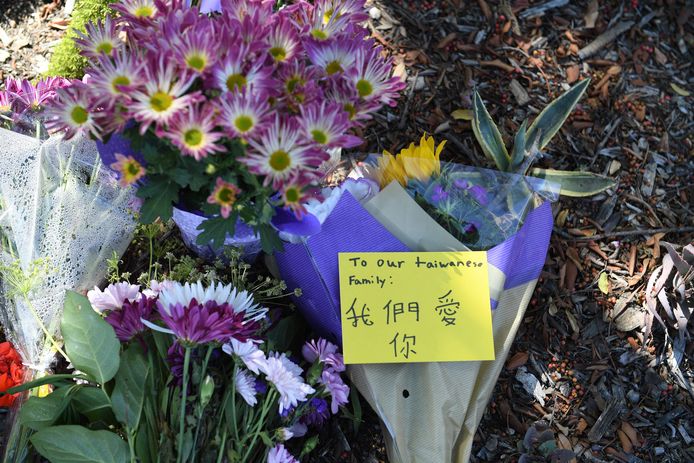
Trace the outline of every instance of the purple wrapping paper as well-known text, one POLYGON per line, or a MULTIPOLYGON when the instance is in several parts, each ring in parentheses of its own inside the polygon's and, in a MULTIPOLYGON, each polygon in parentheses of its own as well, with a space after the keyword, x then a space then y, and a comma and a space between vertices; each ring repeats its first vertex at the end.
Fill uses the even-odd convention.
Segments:
MULTIPOLYGON (((359 204, 349 193, 345 192, 331 214, 324 223, 320 233, 312 236, 303 244, 285 244, 285 251, 276 253, 275 257, 281 275, 290 289, 301 288, 302 296, 293 298, 298 309, 318 334, 334 342, 341 343, 338 252, 406 252, 410 250, 390 233, 359 204)), ((504 290, 535 280, 539 276, 545 261, 553 225, 550 202, 545 202, 528 214, 520 230, 513 236, 488 251, 488 261, 506 275, 504 290)), ((492 308, 496 307, 496 301, 492 299, 492 308)))

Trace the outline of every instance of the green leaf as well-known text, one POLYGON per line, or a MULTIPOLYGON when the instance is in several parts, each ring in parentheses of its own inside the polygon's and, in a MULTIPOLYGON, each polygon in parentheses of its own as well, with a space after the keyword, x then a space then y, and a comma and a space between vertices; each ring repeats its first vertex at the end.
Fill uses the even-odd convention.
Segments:
POLYGON ((150 366, 142 351, 140 345, 134 343, 121 355, 120 367, 116 376, 114 389, 111 398, 115 415, 118 420, 132 431, 136 430, 139 424, 146 393, 145 388, 150 370, 150 366))
MULTIPOLYGON (((82 375, 64 374, 58 374, 54 375, 48 375, 9 389, 6 392, 6 394, 13 394, 21 392, 48 384, 56 385, 65 383, 68 384, 73 383, 72 379, 89 379, 82 375)), ((5 394, 3 392, 0 396, 5 394)))
POLYGON ((510 164, 510 170, 513 171, 522 164, 526 156, 526 142, 527 124, 527 120, 524 120, 517 133, 514 140, 514 144, 510 164))
POLYGON ((560 184, 561 186, 560 194, 565 196, 580 197, 591 196, 616 186, 616 182, 612 179, 608 177, 588 172, 574 171, 565 171, 548 169, 534 168, 530 170, 530 175, 560 184))
POLYGON ((508 167, 510 159, 499 130, 488 112, 479 94, 475 91, 473 95, 473 108, 474 118, 472 124, 473 131, 477 140, 486 156, 490 159, 494 161, 498 169, 502 171, 508 171, 508 167))
POLYGON ((197 229, 202 231, 196 240, 197 244, 202 245, 211 245, 213 248, 218 249, 222 247, 228 234, 233 236, 238 216, 238 212, 233 212, 227 219, 220 216, 209 218, 202 222, 197 228, 197 229))
POLYGON ((537 117, 528 130, 526 137, 526 145, 534 142, 538 136, 537 148, 541 150, 545 147, 558 131, 574 108, 590 84, 590 79, 585 79, 577 84, 547 106, 543 110, 537 117))
POLYGON ((148 183, 137 189, 137 196, 145 200, 140 210, 140 222, 146 224, 154 222, 158 218, 165 221, 171 218, 173 211, 173 203, 178 199, 179 187, 176 183, 169 180, 166 177, 158 175, 148 176, 148 183))
POLYGON ((124 463, 129 461, 129 451, 127 443, 111 431, 92 431, 82 426, 70 425, 52 427, 39 431, 30 438, 31 443, 39 454, 52 463, 124 463))
POLYGON ((258 232, 260 236, 261 242, 261 246, 264 252, 268 254, 271 254, 276 251, 283 251, 283 243, 279 236, 277 231, 271 225, 267 224, 262 224, 258 226, 258 232))
POLYGON ((115 424, 115 417, 113 413, 111 402, 103 389, 91 386, 86 386, 79 389, 74 395, 72 399, 72 403, 78 413, 83 415, 93 422, 101 421, 105 423, 110 423, 115 424))
POLYGON ((19 417, 21 424, 33 430, 39 430, 50 426, 56 422, 70 402, 70 395, 73 391, 72 387, 60 388, 43 398, 37 397, 32 397, 20 408, 19 417))
POLYGON ((604 294, 608 294, 610 285, 609 283, 608 276, 606 272, 601 272, 601 273, 598 280, 598 286, 602 293, 604 294))
POLYGON ((68 357, 76 369, 84 372, 91 378, 100 384, 104 384, 114 377, 119 367, 119 355, 120 345, 113 328, 94 311, 86 297, 72 291, 67 291, 61 328, 68 357))
POLYGON ((299 458, 303 458, 307 455, 311 453, 318 445, 319 441, 319 435, 314 435, 307 439, 306 440, 299 456, 299 458))
POLYGON ((301 346, 308 334, 306 324, 298 313, 292 313, 292 314, 279 320, 267 333, 268 347, 269 350, 281 352, 290 351, 296 351, 296 348, 301 346))

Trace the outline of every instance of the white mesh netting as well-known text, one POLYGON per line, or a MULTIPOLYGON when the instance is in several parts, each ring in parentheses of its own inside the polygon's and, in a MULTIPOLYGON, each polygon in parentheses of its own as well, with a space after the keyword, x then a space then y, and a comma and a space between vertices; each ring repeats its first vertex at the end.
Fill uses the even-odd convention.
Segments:
POLYGON ((0 234, 2 238, 1 264, 4 268, 0 290, 0 316, 8 338, 15 344, 29 367, 41 371, 47 369, 54 355, 32 310, 51 334, 57 333, 66 290, 84 291, 92 287, 104 278, 107 268, 107 260, 114 252, 121 256, 131 239, 135 224, 131 211, 135 198, 131 190, 119 186, 113 174, 102 166, 94 143, 86 138, 66 141, 54 136, 43 142, 21 134, 0 130, 0 234), (27 299, 16 292, 17 272, 8 273, 7 268, 17 264, 24 274, 30 274, 37 261, 43 262, 27 299))

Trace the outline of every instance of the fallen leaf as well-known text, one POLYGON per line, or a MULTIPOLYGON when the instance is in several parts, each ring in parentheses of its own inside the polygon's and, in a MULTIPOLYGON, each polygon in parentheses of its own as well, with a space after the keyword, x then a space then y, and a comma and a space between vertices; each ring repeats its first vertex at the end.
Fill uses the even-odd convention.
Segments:
POLYGON ((556 220, 556 223, 558 227, 563 228, 565 224, 567 217, 568 217, 569 209, 564 209, 558 213, 556 220))
POLYGON ((636 429, 632 425, 625 421, 621 421, 621 429, 626 435, 632 443, 634 447, 641 447, 641 442, 639 438, 636 429))
POLYGON ((610 289, 610 283, 606 272, 601 272, 601 273, 598 280, 598 286, 602 293, 604 294, 608 294, 610 289))
POLYGON ((581 434, 582 433, 587 429, 588 425, 587 421, 583 418, 580 418, 577 425, 576 426, 576 430, 577 434, 581 434))
POLYGON ((512 356, 507 362, 506 367, 509 370, 513 370, 525 364, 528 360, 529 356, 527 352, 518 352, 512 356))
POLYGON ((471 121, 473 118, 473 111, 469 109, 456 109, 458 110, 454 110, 451 114, 451 118, 452 117, 457 120, 462 120, 471 121))
POLYGON ((574 65, 570 66, 566 69, 567 81, 570 84, 576 81, 580 75, 580 69, 579 65, 574 65))
POLYGON ((678 94, 682 96, 690 96, 690 92, 682 88, 676 84, 674 83, 672 83, 670 84, 673 90, 678 94))
POLYGON ((634 272, 636 259, 637 251, 637 246, 633 243, 630 250, 629 263, 628 265, 629 269, 629 276, 633 276, 634 272))
POLYGON ((665 54, 656 47, 654 47, 654 54, 655 59, 659 64, 663 65, 667 63, 667 58, 665 54))
POLYGON ((630 440, 626 434, 620 429, 621 430, 617 430, 617 432, 621 445, 623 449, 626 453, 631 454, 633 450, 633 446, 630 440))
POLYGON ((597 0, 592 0, 588 6, 587 10, 584 16, 585 26, 587 28, 594 28, 599 15, 599 5, 597 0))
POLYGON ((578 256, 578 251, 573 247, 569 247, 567 250, 567 255, 571 261, 573 261, 578 269, 578 270, 583 271, 583 268, 581 264, 579 254, 578 256))
POLYGON ((446 47, 458 37, 457 33, 455 32, 451 32, 439 42, 436 46, 437 49, 442 49, 446 47))
POLYGON ((572 293, 575 289, 575 284, 578 272, 578 270, 575 264, 572 260, 566 261, 565 289, 572 293))

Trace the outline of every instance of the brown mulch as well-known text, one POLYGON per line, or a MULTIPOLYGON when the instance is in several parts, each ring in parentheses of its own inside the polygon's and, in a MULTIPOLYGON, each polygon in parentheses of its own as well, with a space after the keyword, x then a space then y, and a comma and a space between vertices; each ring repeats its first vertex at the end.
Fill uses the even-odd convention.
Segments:
MULTIPOLYGON (((665 341, 665 330, 655 323, 653 338, 643 338, 645 285, 665 253, 661 241, 681 246, 692 242, 694 218, 689 199, 694 195, 694 109, 690 92, 694 91, 692 5, 691 1, 599 1, 371 0, 369 5, 374 36, 396 60, 396 72, 409 82, 397 108, 384 109, 364 132, 368 142, 363 152, 395 151, 427 132, 449 141, 443 156, 461 163, 491 167, 477 146, 468 120, 452 118, 452 111, 469 108, 472 89, 477 88, 509 145, 522 119, 535 117, 541 109, 579 79, 592 78, 589 91, 547 150, 539 166, 570 170, 579 169, 613 176, 619 183, 617 191, 581 200, 561 199, 555 206, 555 231, 544 271, 474 441, 472 462, 517 462, 523 453, 544 462, 544 457, 522 448, 523 438, 538 420, 548 423, 557 447, 573 450, 580 462, 694 462, 694 400, 674 378, 666 360, 673 350, 665 341), (545 391, 544 404, 525 390, 515 375, 523 368, 540 380, 545 391), (603 34, 619 30, 624 23, 624 31, 597 47, 586 47, 603 34), (607 275, 606 293, 597 286, 601 272, 607 275), (541 11, 546 4, 559 6, 541 11)), ((42 20, 38 10, 44 1, 0 0, 0 27, 12 41, 7 45, 0 34, 0 73, 36 77, 61 33, 52 22, 65 18, 59 7, 42 20), (2 46, 9 47, 10 57, 3 59, 2 46)), ((366 420, 355 435, 349 423, 332 423, 311 461, 386 462, 375 416, 362 401, 366 420)), ((689 340, 680 369, 691 381, 694 343, 689 340)))

